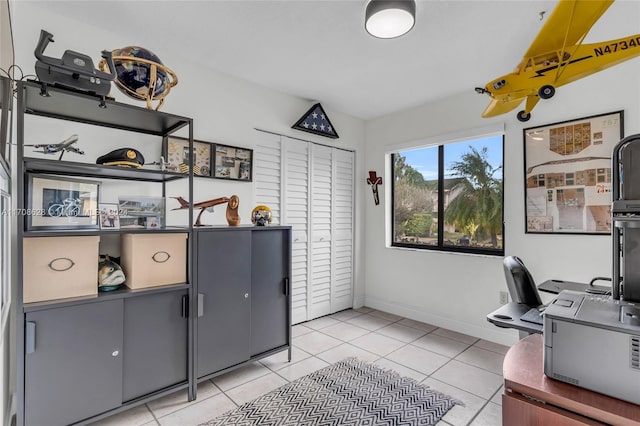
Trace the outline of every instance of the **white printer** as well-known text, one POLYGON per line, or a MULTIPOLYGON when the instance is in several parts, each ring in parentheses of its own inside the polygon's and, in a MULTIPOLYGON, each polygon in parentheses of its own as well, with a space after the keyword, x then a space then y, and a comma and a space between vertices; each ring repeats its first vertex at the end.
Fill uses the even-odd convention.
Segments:
POLYGON ((614 299, 610 296, 601 296, 563 290, 554 301, 546 309, 544 315, 544 373, 549 377, 640 405, 640 306, 614 299))

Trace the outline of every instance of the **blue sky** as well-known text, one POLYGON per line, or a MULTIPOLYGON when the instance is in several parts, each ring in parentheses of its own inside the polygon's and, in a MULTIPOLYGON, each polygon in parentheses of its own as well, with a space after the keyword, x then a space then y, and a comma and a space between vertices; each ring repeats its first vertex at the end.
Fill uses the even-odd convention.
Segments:
MULTIPOLYGON (((491 136, 493 137, 484 138, 445 145, 445 177, 450 177, 448 170, 451 163, 460 159, 461 155, 469 151, 469 147, 472 146, 478 150, 486 146, 488 150, 487 158, 490 164, 494 167, 502 165, 503 156, 502 151, 502 136, 491 136)), ((426 180, 437 179, 438 163, 437 157, 438 153, 437 145, 433 147, 425 148, 407 151, 400 151, 399 153, 406 158, 407 163, 422 174, 426 180)), ((495 177, 502 178, 502 171, 499 171, 495 177)))

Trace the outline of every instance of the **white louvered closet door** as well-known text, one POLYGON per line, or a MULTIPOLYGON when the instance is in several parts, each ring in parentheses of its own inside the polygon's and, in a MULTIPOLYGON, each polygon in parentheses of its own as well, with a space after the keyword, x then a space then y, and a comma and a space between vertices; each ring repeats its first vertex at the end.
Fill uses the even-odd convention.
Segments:
POLYGON ((354 249, 353 245, 354 193, 354 152, 334 149, 332 161, 333 166, 332 193, 332 247, 331 251, 332 257, 331 313, 352 307, 353 301, 353 255, 354 249))
POLYGON ((310 229, 311 233, 310 252, 310 281, 308 299, 308 319, 316 318, 331 313, 332 260, 331 252, 332 206, 332 148, 319 145, 310 144, 311 152, 310 211, 310 229))
POLYGON ((292 226, 292 323, 296 324, 351 307, 353 296, 353 241, 354 153, 256 130, 256 142, 254 152, 254 184, 256 204, 264 204, 270 207, 274 213, 273 223, 292 226))
POLYGON ((272 224, 281 224, 281 208, 282 188, 281 167, 282 169, 281 154, 281 136, 261 131, 256 131, 256 142, 254 152, 254 161, 253 177, 255 192, 255 197, 256 205, 267 205, 272 211, 272 224))
POLYGON ((283 158, 282 164, 284 180, 283 215, 283 223, 292 226, 292 260, 291 265, 292 323, 296 324, 307 320, 308 277, 309 273, 308 263, 309 203, 309 143, 282 136, 283 158))

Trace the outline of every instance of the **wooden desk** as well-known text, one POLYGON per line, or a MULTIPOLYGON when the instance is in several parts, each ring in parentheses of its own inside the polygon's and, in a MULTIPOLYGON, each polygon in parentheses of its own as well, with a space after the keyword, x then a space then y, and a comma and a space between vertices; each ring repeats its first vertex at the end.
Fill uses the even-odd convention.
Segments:
POLYGON ((543 374, 543 342, 542 335, 536 334, 527 337, 516 344, 509 350, 504 359, 503 370, 505 389, 502 399, 502 411, 503 425, 508 426, 596 425, 608 424, 617 425, 640 425, 640 406, 548 378, 543 374))

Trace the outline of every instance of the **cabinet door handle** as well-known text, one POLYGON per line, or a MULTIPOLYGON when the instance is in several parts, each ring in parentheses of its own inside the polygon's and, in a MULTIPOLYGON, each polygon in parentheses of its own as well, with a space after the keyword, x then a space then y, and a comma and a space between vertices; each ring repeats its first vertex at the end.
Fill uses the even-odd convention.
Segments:
POLYGON ((283 293, 286 297, 287 296, 289 295, 289 278, 285 278, 284 280, 283 293))
POLYGON ((25 342, 25 350, 26 354, 29 354, 35 352, 35 340, 36 322, 26 322, 26 326, 25 333, 26 331, 25 342))
POLYGON ((184 295, 182 298, 181 316, 184 318, 188 318, 189 316, 189 299, 188 295, 184 295))
POLYGON ((249 293, 245 293, 244 296, 245 299, 249 297, 249 293))
POLYGON ((197 298, 197 315, 198 317, 202 317, 204 314, 204 294, 200 293, 198 293, 197 298))

